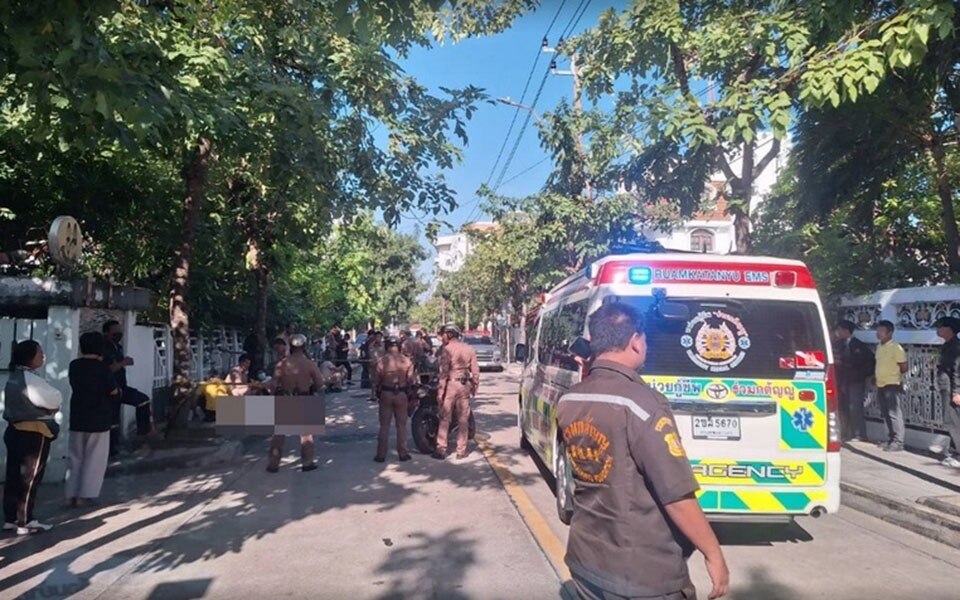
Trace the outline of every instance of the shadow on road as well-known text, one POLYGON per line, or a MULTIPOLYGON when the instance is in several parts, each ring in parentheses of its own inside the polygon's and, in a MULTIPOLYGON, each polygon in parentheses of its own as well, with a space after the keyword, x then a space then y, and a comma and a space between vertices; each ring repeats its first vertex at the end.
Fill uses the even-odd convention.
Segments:
POLYGON ((788 543, 811 542, 814 538, 810 533, 795 521, 784 523, 714 523, 713 528, 722 545, 737 546, 769 546, 775 543, 788 543))
MULTIPOLYGON (((499 479, 475 448, 469 460, 438 462, 419 454, 412 461, 398 466, 393 451, 386 464, 374 463, 377 405, 354 391, 328 396, 328 434, 317 438, 316 454, 320 469, 311 473, 300 473, 299 460, 284 463, 277 475, 264 473, 267 439, 244 439, 247 454, 242 465, 213 472, 122 476, 106 481, 103 494, 105 507, 80 513, 60 508, 60 486, 45 486, 39 514, 57 516, 52 532, 19 539, 0 539, 0 590, 43 577, 27 594, 42 594, 44 598, 66 597, 88 588, 96 576, 129 564, 131 573, 169 572, 183 565, 241 552, 247 540, 263 538, 309 516, 360 505, 375 512, 389 511, 424 495, 423 484, 445 480, 456 487, 477 490, 500 489, 499 479), (355 452, 363 454, 364 460, 357 463, 355 452)), ((457 581, 441 580, 435 573, 463 572, 474 560, 473 543, 460 528, 435 535, 424 532, 413 535, 415 545, 398 547, 377 571, 385 576, 382 599, 416 596, 462 598, 457 581)), ((209 578, 159 585, 150 592, 150 598, 200 598, 212 584, 209 578)), ((516 425, 516 415, 491 411, 491 398, 480 396, 476 403, 479 430, 488 433, 516 425)), ((287 453, 293 448, 295 439, 287 438, 287 453)))

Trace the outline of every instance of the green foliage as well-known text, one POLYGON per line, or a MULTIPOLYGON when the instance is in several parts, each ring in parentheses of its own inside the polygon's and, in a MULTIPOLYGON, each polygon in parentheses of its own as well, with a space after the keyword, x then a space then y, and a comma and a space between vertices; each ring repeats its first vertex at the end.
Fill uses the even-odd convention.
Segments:
MULTIPOLYGON (((845 203, 833 208, 822 218, 813 218, 799 207, 802 184, 793 168, 785 171, 772 194, 761 206, 756 223, 756 247, 760 253, 803 260, 811 267, 821 293, 826 297, 870 292, 887 288, 930 285, 950 281, 949 268, 944 255, 945 243, 939 199, 930 185, 933 175, 923 161, 915 161, 884 181, 867 220, 856 214, 856 203, 845 203)), ((951 166, 957 191, 960 191, 960 161, 954 159, 951 166)))

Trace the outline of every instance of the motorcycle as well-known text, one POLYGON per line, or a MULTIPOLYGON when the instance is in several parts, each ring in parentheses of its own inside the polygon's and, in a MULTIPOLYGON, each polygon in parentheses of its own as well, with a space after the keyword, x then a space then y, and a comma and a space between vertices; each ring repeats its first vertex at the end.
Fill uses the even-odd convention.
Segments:
MULTIPOLYGON (((440 422, 438 396, 438 383, 434 377, 430 381, 418 385, 414 394, 414 401, 410 403, 408 409, 411 416, 411 427, 413 441, 419 451, 425 454, 431 454, 436 451, 437 441, 437 434, 440 422)), ((468 436, 469 440, 474 440, 476 429, 472 410, 469 419, 469 429, 468 436)), ((458 429, 457 419, 451 419, 448 439, 455 439, 458 429)))

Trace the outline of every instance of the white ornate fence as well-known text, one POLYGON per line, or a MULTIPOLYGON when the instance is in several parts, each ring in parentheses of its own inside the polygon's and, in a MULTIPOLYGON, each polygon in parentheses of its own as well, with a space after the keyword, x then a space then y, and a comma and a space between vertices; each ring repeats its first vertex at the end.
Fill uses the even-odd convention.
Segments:
MULTIPOLYGON (((960 317, 960 286, 930 286, 919 288, 904 288, 880 291, 869 295, 841 298, 838 318, 850 320, 858 325, 857 337, 870 344, 877 344, 874 328, 879 320, 889 320, 896 325, 895 340, 902 344, 908 355, 908 371, 904 379, 905 399, 904 413, 907 423, 915 427, 935 431, 943 430, 943 407, 936 390, 936 364, 942 342, 932 327, 936 320, 945 316, 960 317)), ((879 417, 879 411, 874 402, 867 411, 869 416, 879 417)))

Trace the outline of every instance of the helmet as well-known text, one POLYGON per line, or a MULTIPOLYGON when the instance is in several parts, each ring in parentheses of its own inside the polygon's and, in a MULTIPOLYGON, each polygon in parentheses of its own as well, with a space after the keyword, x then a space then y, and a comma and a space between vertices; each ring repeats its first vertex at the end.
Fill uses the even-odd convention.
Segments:
POLYGON ((307 340, 305 336, 301 334, 296 334, 290 337, 290 348, 303 348, 307 345, 307 340))
POLYGON ((393 347, 399 347, 400 343, 398 339, 394 337, 390 337, 385 339, 384 344, 384 349, 389 349, 393 347))
POLYGON ((449 334, 455 337, 459 337, 461 333, 459 329, 456 325, 452 323, 448 323, 441 328, 441 334, 449 334))

